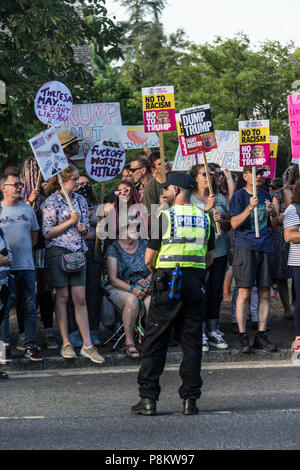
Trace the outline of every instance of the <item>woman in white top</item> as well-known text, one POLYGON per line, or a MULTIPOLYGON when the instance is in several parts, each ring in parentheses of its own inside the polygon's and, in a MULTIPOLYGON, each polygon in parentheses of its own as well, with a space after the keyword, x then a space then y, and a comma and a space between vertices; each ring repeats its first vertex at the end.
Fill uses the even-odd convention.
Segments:
POLYGON ((286 242, 290 243, 288 261, 288 265, 292 267, 295 287, 296 297, 294 313, 296 336, 295 340, 293 344, 294 351, 300 351, 300 230, 299 232, 300 224, 300 180, 299 178, 293 190, 292 199, 292 204, 289 205, 284 213, 284 238, 286 242))

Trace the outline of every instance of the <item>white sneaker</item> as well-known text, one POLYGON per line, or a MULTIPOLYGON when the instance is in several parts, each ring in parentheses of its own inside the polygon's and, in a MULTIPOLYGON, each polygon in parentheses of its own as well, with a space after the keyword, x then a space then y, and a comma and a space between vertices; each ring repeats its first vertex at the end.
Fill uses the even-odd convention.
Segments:
POLYGON ((208 352, 209 350, 208 338, 207 338, 206 334, 203 333, 202 336, 202 352, 208 352))
POLYGON ((229 347, 225 340, 224 339, 218 332, 214 332, 212 333, 208 332, 208 344, 218 349, 226 349, 229 347))
POLYGON ((82 356, 89 358, 92 362, 97 363, 104 363, 105 361, 105 359, 99 354, 97 349, 94 346, 87 348, 83 346, 81 349, 80 354, 82 356))

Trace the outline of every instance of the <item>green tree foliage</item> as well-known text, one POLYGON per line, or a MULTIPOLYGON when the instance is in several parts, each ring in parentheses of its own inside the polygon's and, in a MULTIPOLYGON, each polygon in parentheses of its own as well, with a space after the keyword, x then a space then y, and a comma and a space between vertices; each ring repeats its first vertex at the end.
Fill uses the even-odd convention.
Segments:
POLYGON ((37 131, 42 130, 42 125, 34 115, 33 106, 34 97, 38 89, 45 81, 58 80, 66 84, 71 90, 74 102, 86 102, 92 100, 94 96, 93 87, 93 78, 85 69, 83 65, 75 62, 73 46, 80 46, 94 39, 100 43, 107 56, 111 58, 120 58, 120 51, 118 47, 119 30, 111 20, 107 18, 103 0, 91 0, 87 3, 81 0, 83 16, 79 15, 74 7, 75 0, 9 0, 2 0, 0 4, 0 79, 7 84, 7 105, 1 105, 0 111, 1 115, 0 132, 1 136, 0 147, 0 157, 14 161, 23 159, 29 152, 27 139, 37 131), (86 22, 85 17, 94 19, 86 22))

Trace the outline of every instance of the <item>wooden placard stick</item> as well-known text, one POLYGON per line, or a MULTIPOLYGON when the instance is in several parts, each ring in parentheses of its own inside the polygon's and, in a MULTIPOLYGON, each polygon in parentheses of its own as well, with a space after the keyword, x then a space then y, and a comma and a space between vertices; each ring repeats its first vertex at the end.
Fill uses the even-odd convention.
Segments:
POLYGON ((164 147, 164 143, 163 132, 159 132, 160 153, 161 167, 161 169, 162 183, 166 182, 166 173, 165 160, 164 147))
MULTIPOLYGON (((203 148, 203 159, 206 172, 209 189, 209 193, 210 195, 214 194, 212 186, 212 182, 211 179, 208 165, 207 161, 206 154, 205 150, 203 148)), ((215 222, 218 236, 219 236, 222 234, 220 224, 219 222, 215 222)), ((213 210, 214 214, 216 211, 215 207, 213 210)))
POLYGON ((74 212, 75 212, 74 207, 73 207, 71 199, 69 195, 64 186, 63 181, 60 174, 57 175, 57 176, 59 184, 60 184, 62 191, 69 206, 71 211, 74 212))
MULTIPOLYGON (((42 178, 41 170, 39 169, 37 181, 35 188, 35 190, 38 190, 39 189, 41 184, 42 178)), ((34 210, 36 207, 36 201, 34 201, 32 206, 34 210)))
MULTIPOLYGON (((260 237, 258 221, 258 210, 257 205, 254 209, 254 214, 255 232, 256 238, 258 238, 260 237)), ((257 197, 256 177, 256 166, 253 166, 252 169, 253 187, 253 196, 256 197, 257 197)))

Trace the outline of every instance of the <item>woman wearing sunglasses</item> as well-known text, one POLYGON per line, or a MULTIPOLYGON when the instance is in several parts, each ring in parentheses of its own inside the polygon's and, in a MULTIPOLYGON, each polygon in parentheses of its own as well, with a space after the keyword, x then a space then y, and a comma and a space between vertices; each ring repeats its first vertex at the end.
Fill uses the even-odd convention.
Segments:
POLYGON ((76 354, 70 342, 68 330, 67 313, 67 305, 70 289, 75 311, 75 316, 83 341, 83 345, 80 354, 96 363, 101 363, 105 361, 92 344, 90 333, 86 301, 86 270, 84 264, 80 265, 77 271, 70 272, 70 268, 66 269, 65 261, 72 258, 73 253, 87 253, 87 247, 84 239, 87 235, 89 230, 88 207, 86 199, 75 192, 78 186, 79 174, 75 166, 71 165, 60 173, 65 189, 71 200, 74 211, 71 211, 56 177, 51 179, 47 187, 47 192, 49 196, 42 205, 43 221, 43 234, 45 238, 46 250, 46 259, 56 292, 56 298, 55 309, 57 321, 62 338, 61 355, 65 358, 75 358, 76 354))
POLYGON ((226 232, 230 230, 229 209, 226 199, 222 194, 216 192, 216 185, 214 177, 214 169, 209 168, 214 194, 210 196, 207 174, 204 165, 194 165, 189 174, 194 178, 195 182, 194 190, 191 199, 192 204, 195 204, 204 210, 210 213, 212 220, 212 225, 217 234, 215 222, 219 222, 222 230, 222 234, 216 237, 214 255, 214 261, 208 271, 208 276, 206 284, 206 320, 203 326, 203 351, 209 351, 209 345, 219 349, 227 349, 228 345, 219 329, 219 320, 220 308, 222 300, 222 290, 219 286, 223 286, 226 271, 228 251, 228 247, 226 237, 226 232))
POLYGON ((119 226, 127 223, 127 221, 136 220, 140 225, 141 238, 147 238, 148 231, 147 230, 147 214, 143 212, 139 194, 133 183, 130 181, 126 180, 120 182, 117 186, 114 192, 114 202, 106 204, 104 208, 104 214, 110 218, 110 223, 116 234, 119 226))

